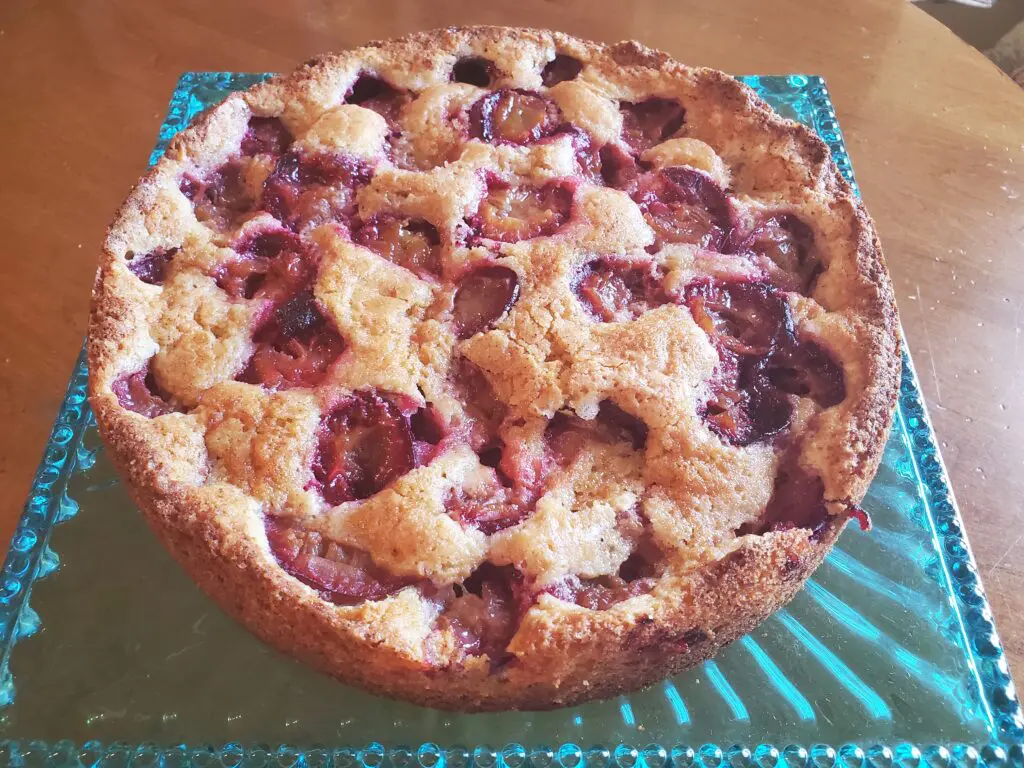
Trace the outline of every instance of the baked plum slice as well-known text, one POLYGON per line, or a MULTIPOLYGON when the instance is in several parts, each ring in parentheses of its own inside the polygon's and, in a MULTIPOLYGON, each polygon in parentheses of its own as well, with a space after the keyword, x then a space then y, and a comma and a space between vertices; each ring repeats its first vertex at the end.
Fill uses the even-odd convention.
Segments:
POLYGON ((263 202, 267 211, 289 228, 297 231, 331 222, 346 225, 355 212, 354 193, 357 188, 368 183, 374 171, 366 162, 353 156, 326 151, 302 152, 291 150, 280 157, 273 171, 264 183, 263 202))
POLYGON ((710 429, 725 441, 738 446, 744 446, 773 437, 788 427, 792 417, 793 405, 764 375, 762 358, 738 356, 726 350, 721 352, 721 362, 716 375, 709 383, 710 397, 700 412, 710 429))
POLYGON ((253 156, 265 154, 278 156, 284 153, 292 143, 293 137, 278 117, 261 117, 253 116, 249 121, 246 132, 243 136, 240 149, 244 156, 253 156))
POLYGON ((185 176, 180 183, 180 190, 193 204, 193 209, 198 220, 216 229, 223 231, 234 228, 252 214, 258 207, 258 195, 249 182, 247 171, 251 162, 250 158, 238 157, 227 162, 211 172, 203 180, 185 176))
POLYGON ((496 178, 490 178, 487 193, 481 201, 475 214, 467 219, 467 223, 476 237, 510 243, 554 234, 570 219, 574 190, 568 182, 555 180, 539 185, 522 184, 514 185, 496 178))
POLYGON ((128 254, 128 269, 143 282, 152 285, 162 285, 165 281, 167 268, 170 262, 179 250, 178 248, 159 248, 148 253, 140 255, 134 254, 128 254))
POLYGON ((710 250, 721 251, 731 230, 731 213, 727 195, 707 174, 689 167, 677 166, 663 169, 638 180, 631 194, 654 232, 658 244, 681 243, 696 245, 710 250))
MULTIPOLYGON (((626 599, 649 593, 657 580, 653 577, 641 577, 628 580, 622 576, 621 571, 613 576, 603 576, 595 578, 582 578, 571 575, 551 586, 547 591, 558 599, 576 604, 592 610, 605 610, 626 599)), ((623 563, 622 569, 633 569, 633 556, 623 563)))
POLYGON ((465 581, 448 589, 440 598, 445 606, 438 620, 438 629, 451 628, 458 645, 467 656, 487 655, 495 667, 511 659, 506 650, 526 613, 534 602, 521 574, 511 566, 497 566, 485 562, 465 581))
POLYGON ((660 306, 668 301, 662 287, 662 277, 655 263, 641 263, 613 257, 604 257, 587 262, 580 270, 573 283, 573 290, 578 299, 592 317, 603 322, 623 322, 635 319, 649 310, 660 306))
MULTIPOLYGON (((824 483, 820 476, 812 473, 799 465, 799 449, 794 445, 784 454, 774 481, 773 493, 761 518, 755 522, 745 524, 736 531, 737 535, 802 528, 811 530, 816 537, 823 534, 830 517, 824 492, 824 483)), ((846 504, 848 516, 856 519, 862 530, 868 530, 871 526, 870 516, 857 505, 846 504)))
POLYGON ((458 439, 466 442, 477 454, 481 464, 492 469, 493 474, 488 481, 470 489, 457 486, 450 491, 445 502, 447 511, 453 519, 491 534, 519 523, 531 513, 543 489, 551 464, 550 459, 542 453, 538 455, 520 442, 506 444, 499 432, 508 414, 508 407, 496 397, 485 374, 476 365, 461 357, 451 382, 453 393, 463 404, 465 418, 452 432, 458 439))
POLYGON ((485 373, 476 365, 463 356, 456 361, 450 383, 454 396, 462 403, 465 413, 465 421, 460 428, 465 438, 473 449, 479 453, 495 443, 498 430, 508 413, 508 408, 496 395, 485 373))
POLYGON ((382 78, 369 74, 364 73, 359 76, 345 97, 345 103, 357 105, 376 112, 385 118, 389 126, 393 129, 397 126, 402 112, 406 105, 412 101, 413 95, 407 91, 395 87, 382 78))
POLYGON ((786 393, 813 399, 821 408, 829 408, 842 402, 846 396, 845 379, 842 366, 822 347, 813 340, 788 344, 778 349, 766 363, 766 375, 775 387, 786 393))
POLYGON ((546 64, 541 73, 542 83, 545 87, 552 87, 559 83, 575 79, 580 74, 584 65, 582 61, 570 55, 560 53, 552 60, 546 64))
POLYGON ((452 489, 445 499, 445 507, 451 517, 463 525, 477 529, 486 535, 490 535, 518 524, 527 518, 533 509, 532 503, 521 501, 514 490, 498 482, 471 491, 458 487, 452 489))
POLYGON ((620 102, 620 110, 622 117, 622 140, 634 153, 638 154, 674 136, 682 127, 685 121, 685 110, 679 102, 673 99, 658 97, 653 97, 640 102, 620 102))
POLYGON ((762 220, 745 236, 738 238, 734 229, 732 239, 738 241, 729 245, 726 250, 746 257, 766 270, 782 289, 809 293, 823 268, 822 264, 814 255, 814 235, 810 227, 793 214, 778 214, 762 220))
POLYGON ((483 88, 489 87, 497 78, 499 74, 497 67, 492 61, 486 58, 477 56, 459 58, 453 67, 450 77, 451 81, 464 83, 483 88))
POLYGON ((647 168, 647 164, 640 163, 617 144, 609 143, 599 146, 593 143, 592 138, 578 130, 571 130, 567 133, 572 136, 576 161, 580 174, 590 182, 597 184, 632 193, 640 176, 641 170, 647 168))
POLYGON ((143 368, 132 373, 122 375, 112 383, 112 391, 123 408, 149 418, 153 418, 178 411, 170 402, 170 397, 161 391, 152 372, 150 363, 148 362, 143 368))
POLYGON ((389 214, 380 214, 369 219, 358 226, 353 234, 354 241, 368 248, 384 258, 409 270, 421 277, 426 276, 440 277, 442 272, 442 251, 440 238, 437 228, 425 220, 405 218, 389 214))
POLYGON ((798 340, 788 304, 773 285, 761 281, 725 282, 701 280, 686 287, 685 299, 696 321, 708 334, 719 353, 719 365, 709 385, 712 394, 701 411, 709 427, 723 439, 735 445, 744 445, 773 436, 789 426, 794 404, 788 395, 810 397, 822 408, 832 407, 845 399, 845 382, 841 366, 816 342, 798 340))
POLYGON ((321 313, 310 290, 305 290, 274 310, 272 316, 254 336, 256 350, 245 368, 238 376, 238 380, 276 390, 297 387, 315 387, 325 378, 330 366, 345 349, 344 342, 328 320, 321 313))
POLYGON ((248 235, 235 244, 234 249, 240 258, 227 263, 218 270, 216 277, 219 287, 234 298, 248 298, 267 299, 279 303, 296 294, 312 281, 315 270, 313 258, 305 244, 292 232, 284 229, 266 231, 248 235))
POLYGON ((422 466, 430 463, 442 450, 446 439, 451 433, 449 425, 435 407, 428 403, 425 407, 417 409, 409 416, 408 421, 413 440, 414 466, 422 466))
POLYGON ((367 601, 377 601, 385 598, 414 582, 390 574, 375 564, 368 553, 330 541, 317 532, 305 530, 278 519, 266 518, 265 529, 270 550, 281 567, 291 575, 319 592, 324 599, 339 605, 352 605, 367 601))
POLYGON ((690 284, 685 291, 685 299, 697 324, 705 331, 715 344, 738 354, 763 355, 771 351, 780 337, 791 337, 795 331, 788 305, 771 284, 759 281, 727 282, 704 279, 690 284))
POLYGON ((644 528, 644 521, 635 510, 619 515, 619 527, 624 535, 636 535, 636 546, 634 550, 614 574, 590 578, 582 578, 575 575, 566 577, 548 587, 545 591, 561 600, 573 603, 592 610, 605 610, 624 600, 650 592, 657 582, 664 556, 650 534, 644 528))
POLYGON ((461 340, 492 328, 509 311, 519 298, 519 276, 513 269, 497 265, 485 265, 474 268, 459 280, 454 297, 452 312, 456 333, 461 340))
POLYGON ((710 384, 711 396, 703 408, 702 414, 709 427, 722 438, 735 445, 746 445, 776 434, 787 427, 792 415, 792 403, 778 391, 767 375, 766 364, 780 342, 793 337, 793 322, 787 305, 772 285, 762 282, 722 282, 703 279, 686 287, 686 301, 696 322, 707 334, 719 351, 720 363, 710 384))
POLYGON ((772 495, 760 522, 762 530, 782 530, 798 527, 817 531, 823 528, 828 519, 828 513, 824 497, 824 483, 820 477, 805 470, 789 455, 776 476, 772 495))
POLYGON ((354 392, 331 410, 321 423, 318 448, 313 464, 313 476, 326 502, 333 505, 367 498, 377 493, 415 466, 414 438, 407 417, 395 402, 374 391, 354 392))
POLYGON ((518 463, 522 456, 499 439, 495 439, 478 451, 481 464, 491 467, 494 471, 493 480, 470 490, 456 485, 445 497, 445 508, 451 517, 463 525, 475 528, 488 536, 522 522, 531 514, 541 493, 545 473, 542 468, 518 463))
POLYGON ((520 89, 502 88, 487 94, 476 101, 469 109, 470 136, 490 144, 526 145, 550 136, 557 132, 563 121, 560 111, 552 101, 534 92, 520 89))
POLYGON ((578 129, 569 128, 567 132, 573 145, 575 162, 579 173, 587 182, 597 184, 602 183, 601 174, 600 146, 594 143, 592 137, 578 129))
POLYGON ((508 414, 508 407, 497 398, 485 374, 476 365, 460 357, 451 381, 452 392, 464 407, 464 419, 453 431, 457 438, 466 442, 478 454, 481 464, 495 470, 490 481, 472 489, 454 487, 445 500, 446 508, 452 518, 465 525, 475 527, 489 535, 519 523, 531 513, 540 494, 547 473, 543 456, 539 460, 521 445, 506 445, 498 433, 508 414))
POLYGON ((601 178, 607 186, 617 189, 627 191, 633 189, 639 178, 640 167, 634 158, 613 144, 606 144, 599 152, 601 178))

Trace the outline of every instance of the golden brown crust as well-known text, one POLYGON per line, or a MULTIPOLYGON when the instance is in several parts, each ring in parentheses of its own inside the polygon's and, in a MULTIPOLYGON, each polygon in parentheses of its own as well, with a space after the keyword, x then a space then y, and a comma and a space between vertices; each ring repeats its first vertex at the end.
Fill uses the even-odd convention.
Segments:
MULTIPOLYGON (((110 225, 95 286, 89 337, 90 401, 113 460, 154 531, 200 586, 260 638, 348 683, 431 706, 475 710, 552 708, 634 689, 708 658, 789 600, 828 552, 878 468, 896 402, 900 365, 898 323, 891 286, 872 222, 816 134, 773 113, 751 90, 718 71, 689 68, 633 41, 606 46, 538 30, 470 26, 426 32, 312 60, 293 73, 229 97, 173 140, 165 156, 137 185, 110 225), (706 381, 714 364, 713 350, 684 309, 666 305, 628 324, 608 324, 580 333, 576 306, 552 286, 578 265, 554 243, 505 245, 502 255, 524 281, 524 298, 495 330, 461 342, 430 314, 436 291, 327 231, 309 235, 328 257, 315 291, 348 342, 350 358, 374 362, 332 373, 331 386, 346 391, 370 386, 443 403, 445 382, 434 364, 460 351, 485 371, 497 394, 529 429, 567 406, 590 416, 602 397, 643 418, 651 430, 645 455, 596 448, 567 481, 577 508, 552 497, 550 518, 607 504, 620 513, 641 502, 670 564, 650 593, 595 611, 541 593, 508 646, 514 660, 495 670, 484 656, 436 664, 425 648, 438 611, 413 588, 354 606, 336 606, 280 568, 268 548, 262 517, 279 513, 313 526, 320 515, 345 543, 366 546, 366 526, 356 529, 351 511, 328 510, 301 475, 311 460, 316 424, 330 405, 328 394, 294 391, 272 395, 230 381, 251 352, 252 306, 222 297, 209 276, 212 266, 224 263, 232 239, 197 220, 179 189, 181 173, 210 173, 235 152, 251 115, 279 117, 293 135, 315 140, 318 121, 330 114, 330 131, 357 155, 379 153, 387 127, 365 114, 345 114, 339 106, 359 71, 371 70, 395 85, 463 109, 483 91, 446 81, 456 59, 483 55, 498 66, 497 83, 539 91, 541 67, 559 51, 586 63, 580 84, 548 91, 566 113, 576 110, 592 135, 619 135, 618 112, 601 104, 665 95, 686 101, 688 144, 661 145, 650 162, 685 164, 728 182, 747 217, 763 210, 796 211, 813 226, 825 269, 810 295, 787 298, 798 328, 841 360, 848 395, 831 409, 799 408, 800 466, 822 478, 832 517, 815 536, 800 528, 755 535, 735 535, 762 512, 779 465, 769 446, 725 446, 699 421, 686 380, 706 381), (112 386, 152 360, 162 383, 189 410, 149 420, 123 408, 112 386), (164 287, 142 284, 127 268, 126 254, 180 248, 164 287), (615 353, 643 362, 643 376, 615 366, 615 353), (362 316, 363 298, 387 295, 387 308, 362 316), (729 474, 746 479, 741 489, 726 488, 729 474)), ((568 155, 557 142, 522 152, 473 146, 451 163, 455 139, 424 110, 409 108, 404 117, 427 139, 401 147, 421 173, 384 168, 358 199, 367 211, 399 209, 435 222, 456 220, 479 192, 476 169, 499 166, 516 176, 564 177, 568 155)), ((619 192, 600 190, 583 194, 576 207, 586 221, 567 235, 575 252, 642 252, 652 239, 634 204, 619 192)), ((527 572, 544 558, 508 531, 486 537, 458 526, 429 529, 448 550, 443 583, 455 583, 494 551, 527 572)), ((442 468, 420 467, 380 495, 398 514, 425 509, 424 494, 479 464, 456 456, 442 468)), ((663 264, 679 281, 699 273, 699 253, 677 248, 663 264)), ((374 557, 402 575, 424 576, 397 550, 374 557)), ((266 174, 253 164, 244 171, 256 189, 266 174)), ((467 264, 486 257, 467 247, 459 252, 467 264)))

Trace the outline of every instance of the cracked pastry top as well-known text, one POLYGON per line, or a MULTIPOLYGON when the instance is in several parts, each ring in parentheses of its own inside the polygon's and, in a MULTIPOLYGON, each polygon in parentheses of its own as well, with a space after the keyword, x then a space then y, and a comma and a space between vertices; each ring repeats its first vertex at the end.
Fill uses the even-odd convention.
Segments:
POLYGON ((895 406, 900 360, 893 294, 872 223, 817 136, 773 112, 746 87, 719 71, 690 68, 634 42, 603 45, 541 30, 474 27, 433 31, 314 59, 294 72, 230 96, 181 133, 129 196, 108 231, 95 288, 89 340, 90 398, 105 443, 136 502, 161 539, 201 587, 262 639, 353 685, 431 705, 471 710, 551 707, 631 690, 707 658, 788 601, 822 559, 859 503, 878 465, 895 406))

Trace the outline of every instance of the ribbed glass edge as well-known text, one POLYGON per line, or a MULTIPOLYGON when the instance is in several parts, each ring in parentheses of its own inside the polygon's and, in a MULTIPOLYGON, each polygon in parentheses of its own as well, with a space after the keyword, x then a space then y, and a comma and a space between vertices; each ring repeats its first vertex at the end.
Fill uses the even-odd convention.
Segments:
POLYGON ((0 576, 0 708, 10 705, 14 700, 15 689, 9 664, 12 651, 17 641, 35 633, 40 628, 40 619, 28 602, 34 581, 53 572, 59 565, 59 557, 49 546, 49 536, 53 526, 74 516, 78 510, 78 503, 66 495, 68 480, 76 468, 88 468, 96 458, 93 453, 82 449, 82 437, 92 418, 87 402, 87 373, 84 348, 77 358, 67 390, 30 489, 29 496, 9 547, 0 576))
POLYGON ((576 744, 529 747, 512 742, 500 748, 452 746, 425 743, 416 747, 386 747, 374 741, 361 748, 243 746, 233 742, 218 747, 178 745, 164 748, 151 744, 131 745, 124 743, 74 742, 0 741, 0 768, 268 768, 822 768, 1019 768, 1024 765, 1024 744, 969 744, 841 744, 722 746, 715 744, 662 746, 657 744, 582 747, 576 744))
MULTIPOLYGON (((498 749, 483 745, 472 748, 425 743, 414 748, 370 742, 366 746, 337 748, 226 744, 221 747, 87 742, 0 740, 0 768, 18 766, 132 768, 212 767, 337 768, 414 768, 523 768, 597 768, 614 765, 620 768, 832 768, 968 768, 1006 766, 1024 768, 1024 719, 989 607, 924 406, 916 374, 904 344, 898 418, 906 425, 919 478, 925 489, 931 520, 942 546, 941 559, 959 611, 972 662, 980 670, 984 691, 1002 742, 978 745, 954 744, 733 745, 665 746, 657 744, 582 747, 576 744, 528 747, 514 742, 498 749)), ((78 505, 66 495, 68 479, 76 468, 87 469, 96 457, 82 446, 82 436, 93 419, 87 405, 87 368, 83 349, 78 358, 0 576, 0 708, 14 702, 14 685, 8 664, 15 642, 37 631, 41 622, 29 604, 32 583, 57 569, 60 558, 47 546, 51 528, 76 514, 78 505)), ((201 91, 224 94, 266 80, 267 74, 211 72, 192 72, 181 75, 149 164, 156 163, 175 134, 190 122, 192 99, 201 91)), ((800 82, 813 112, 814 126, 830 148, 839 170, 857 191, 853 171, 824 80, 817 76, 787 76, 787 82, 800 82)))
MULTIPOLYGON (((902 338, 903 362, 897 418, 903 422, 911 442, 911 452, 919 481, 925 490, 929 521, 941 546, 939 553, 947 582, 956 599, 955 604, 972 664, 979 672, 985 699, 1000 738, 1016 742, 1024 741, 1024 717, 977 567, 924 404, 921 388, 904 338, 902 338)), ((816 130, 830 148, 837 166, 859 195, 854 179, 852 166, 824 79, 819 76, 809 76, 807 86, 816 130)))

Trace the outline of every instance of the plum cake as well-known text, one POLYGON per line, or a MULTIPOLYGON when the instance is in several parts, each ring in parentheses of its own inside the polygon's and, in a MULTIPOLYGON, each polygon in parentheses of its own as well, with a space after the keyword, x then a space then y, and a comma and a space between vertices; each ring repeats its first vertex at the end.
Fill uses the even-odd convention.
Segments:
POLYGON ((851 518, 869 525, 859 504, 878 466, 895 407, 901 354, 892 289, 872 222, 815 134, 775 113, 748 88, 719 71, 688 67, 633 41, 606 45, 539 30, 473 27, 434 31, 325 56, 222 101, 178 136, 117 212, 105 241, 94 293, 89 341, 90 397, 108 451, 148 523, 193 579, 227 611, 267 643, 355 686, 432 706, 469 710, 549 708, 632 690, 706 659, 791 599, 851 518))

